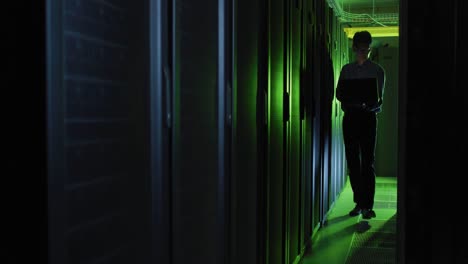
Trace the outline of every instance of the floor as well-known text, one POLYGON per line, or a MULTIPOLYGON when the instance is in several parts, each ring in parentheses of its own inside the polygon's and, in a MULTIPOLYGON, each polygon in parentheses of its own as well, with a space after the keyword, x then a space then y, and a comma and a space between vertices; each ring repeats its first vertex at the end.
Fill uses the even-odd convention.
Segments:
POLYGON ((310 252, 306 253, 300 264, 352 264, 356 263, 365 264, 396 264, 396 228, 397 206, 397 180, 393 177, 376 177, 376 190, 374 208, 377 217, 369 220, 363 219, 361 215, 355 217, 351 217, 347 214, 354 206, 352 195, 352 191, 348 181, 329 214, 325 223, 318 231, 314 239, 310 252))

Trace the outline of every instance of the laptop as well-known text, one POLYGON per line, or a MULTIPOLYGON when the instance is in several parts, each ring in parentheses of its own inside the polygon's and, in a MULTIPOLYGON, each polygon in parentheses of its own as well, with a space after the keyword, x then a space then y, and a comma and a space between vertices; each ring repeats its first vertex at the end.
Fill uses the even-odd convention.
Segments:
POLYGON ((377 82, 377 78, 366 78, 362 79, 342 79, 338 81, 337 91, 341 90, 341 95, 340 102, 348 104, 360 104, 364 103, 367 105, 375 105, 379 99, 379 95, 377 82))

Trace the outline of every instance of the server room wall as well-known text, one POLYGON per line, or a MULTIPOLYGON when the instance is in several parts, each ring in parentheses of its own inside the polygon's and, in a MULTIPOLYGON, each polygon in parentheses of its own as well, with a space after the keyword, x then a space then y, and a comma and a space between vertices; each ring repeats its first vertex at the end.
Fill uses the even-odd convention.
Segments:
POLYGON ((342 151, 340 147, 339 122, 332 117, 337 106, 333 95, 336 70, 345 61, 333 62, 334 57, 341 57, 344 46, 334 44, 331 38, 342 36, 328 6, 320 1, 226 1, 214 1, 202 6, 187 0, 162 0, 130 5, 121 1, 109 2, 79 1, 49 2, 48 46, 51 53, 48 62, 51 81, 48 90, 50 97, 50 158, 56 169, 50 171, 50 223, 55 223, 50 230, 51 263, 90 263, 94 261, 152 263, 218 263, 224 259, 232 263, 292 263, 300 259, 332 205, 344 182, 342 151))

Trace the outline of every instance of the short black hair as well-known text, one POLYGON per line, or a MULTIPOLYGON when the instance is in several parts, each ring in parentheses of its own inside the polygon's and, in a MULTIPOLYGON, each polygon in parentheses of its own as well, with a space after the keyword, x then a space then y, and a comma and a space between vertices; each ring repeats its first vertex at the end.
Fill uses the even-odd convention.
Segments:
POLYGON ((366 44, 370 45, 372 41, 372 38, 370 32, 366 31, 358 31, 360 32, 356 32, 353 37, 353 46, 355 46, 355 47, 359 44, 366 44))

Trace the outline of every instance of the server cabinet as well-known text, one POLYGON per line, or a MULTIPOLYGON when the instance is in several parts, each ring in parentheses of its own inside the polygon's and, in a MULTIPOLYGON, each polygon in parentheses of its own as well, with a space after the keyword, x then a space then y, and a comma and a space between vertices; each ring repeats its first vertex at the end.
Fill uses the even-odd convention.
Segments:
POLYGON ((172 194, 171 198, 172 222, 172 263, 224 263, 226 259, 226 227, 227 217, 226 198, 229 197, 228 176, 226 169, 226 149, 230 145, 226 131, 226 103, 230 102, 226 99, 229 83, 228 63, 226 33, 231 32, 227 27, 226 13, 229 7, 228 1, 208 0, 202 3, 186 0, 174 0, 172 5, 173 41, 172 75, 173 105, 172 150, 172 194))
POLYGON ((233 77, 232 90, 233 94, 232 101, 232 140, 231 219, 231 246, 230 263, 247 263, 255 264, 264 263, 265 224, 264 185, 265 174, 264 161, 266 154, 263 143, 266 138, 264 114, 265 92, 266 86, 261 72, 264 66, 261 56, 265 49, 262 27, 265 23, 263 13, 263 1, 239 0, 241 1, 233 1, 233 40, 232 50, 233 58, 232 71, 233 77))
POLYGON ((300 101, 302 118, 301 125, 301 148, 302 158, 301 169, 302 173, 301 182, 301 207, 302 211, 301 236, 301 242, 304 248, 308 245, 309 240, 313 235, 312 231, 313 227, 312 221, 313 199, 313 170, 312 172, 313 156, 312 132, 313 126, 313 111, 314 103, 312 95, 313 88, 312 84, 313 76, 313 29, 315 14, 313 13, 311 1, 303 1, 302 17, 303 37, 301 42, 303 51, 301 65, 301 83, 300 87, 301 93, 300 101))
POLYGON ((266 262, 271 264, 278 263, 283 263, 285 259, 284 241, 285 235, 285 217, 284 205, 285 199, 284 184, 286 165, 284 161, 285 157, 285 136, 284 134, 285 120, 289 118, 289 113, 287 112, 289 100, 284 88, 286 84, 285 67, 286 62, 285 49, 285 1, 279 0, 270 0, 268 9, 269 39, 268 48, 269 52, 268 61, 269 66, 268 111, 268 178, 267 187, 268 188, 267 199, 268 216, 267 223, 267 255, 266 262))
POLYGON ((259 0, 259 14, 257 22, 259 27, 258 52, 258 74, 257 101, 257 149, 258 165, 257 170, 258 196, 258 218, 257 222, 259 227, 257 231, 258 237, 258 257, 257 263, 268 263, 269 255, 269 246, 268 242, 269 234, 269 222, 268 222, 270 211, 268 207, 269 203, 269 181, 270 183, 269 173, 270 169, 269 164, 270 155, 269 150, 270 132, 270 96, 271 92, 270 85, 270 17, 270 7, 271 5, 269 0, 259 0))
POLYGON ((323 13, 322 17, 323 29, 322 39, 320 47, 322 56, 321 58, 322 62, 322 67, 321 90, 321 95, 322 127, 321 132, 323 151, 322 176, 323 180, 322 191, 323 189, 322 204, 322 218, 326 218, 326 215, 331 208, 332 201, 330 193, 333 185, 332 178, 332 148, 331 144, 332 140, 332 104, 334 88, 333 77, 333 67, 331 55, 331 20, 330 16, 331 9, 326 5, 322 9, 323 13))
POLYGON ((47 67, 48 209, 49 263, 127 263, 132 262, 145 263, 149 262, 149 205, 147 139, 147 122, 141 114, 145 112, 148 80, 148 58, 146 5, 142 2, 132 5, 121 2, 69 1, 46 1, 47 67))
POLYGON ((313 1, 311 18, 312 26, 311 56, 312 78, 312 89, 310 97, 311 105, 311 124, 312 172, 312 199, 313 203, 312 208, 312 225, 313 229, 318 229, 326 214, 328 201, 328 186, 330 167, 330 120, 331 116, 329 107, 330 101, 330 62, 326 45, 327 41, 327 33, 325 16, 326 8, 325 4, 320 1, 313 1))
POLYGON ((285 165, 286 163, 284 186, 285 190, 285 226, 286 230, 285 235, 285 263, 292 263, 300 258, 300 243, 299 239, 300 211, 300 175, 301 177, 300 166, 302 157, 300 150, 300 130, 301 118, 300 111, 301 81, 300 77, 301 69, 301 37, 302 1, 285 1, 286 18, 285 27, 286 42, 285 43, 285 75, 286 81, 284 89, 288 97, 289 102, 285 105, 288 116, 285 120, 285 165))
POLYGON ((312 140, 311 144, 312 152, 312 202, 312 222, 311 224, 314 230, 317 230, 322 219, 322 187, 323 183, 322 174, 323 152, 321 136, 321 131, 322 127, 321 118, 322 113, 321 108, 321 103, 320 99, 321 93, 320 85, 322 66, 321 62, 320 41, 322 41, 323 27, 321 20, 322 5, 321 5, 320 1, 313 1, 312 7, 313 13, 313 19, 312 52, 312 85, 311 98, 312 104, 311 108, 312 122, 312 140))
POLYGON ((152 254, 152 263, 171 264, 173 251, 172 236, 172 160, 173 120, 173 84, 174 80, 173 71, 174 67, 173 60, 173 2, 169 0, 150 0, 149 5, 149 27, 150 63, 149 68, 150 76, 148 105, 149 103, 148 114, 150 125, 149 131, 150 135, 149 149, 150 157, 149 162, 150 166, 151 208, 151 241, 150 245, 152 254))

